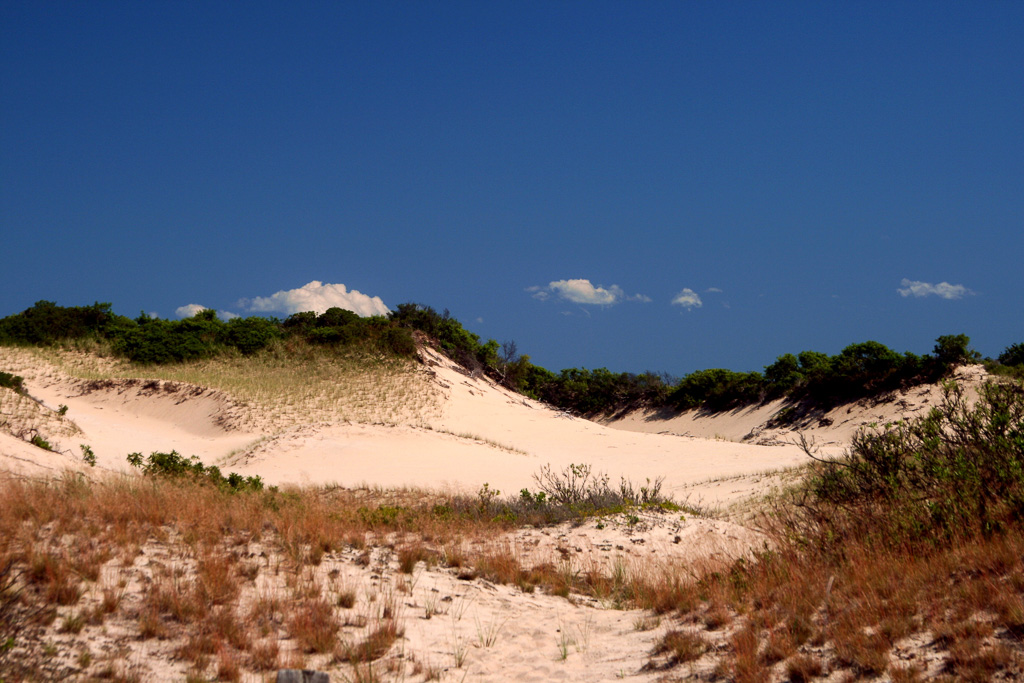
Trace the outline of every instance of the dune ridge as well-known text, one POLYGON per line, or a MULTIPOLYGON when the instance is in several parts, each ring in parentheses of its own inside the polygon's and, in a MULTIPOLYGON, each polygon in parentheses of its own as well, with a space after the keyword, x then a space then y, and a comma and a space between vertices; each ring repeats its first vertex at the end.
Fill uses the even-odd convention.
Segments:
MULTIPOLYGON (((802 433, 817 440, 824 454, 840 452, 856 429, 916 415, 933 405, 940 389, 926 386, 779 423, 780 403, 716 414, 686 413, 670 416, 642 411, 597 422, 566 414, 507 390, 426 348, 421 363, 380 373, 381 381, 407 380, 413 387, 429 387, 427 403, 392 387, 380 395, 395 404, 360 413, 364 421, 334 417, 319 401, 325 390, 316 388, 278 413, 252 396, 240 398, 226 388, 164 378, 97 376, 102 358, 82 377, 83 358, 60 359, 23 349, 2 349, 0 362, 26 377, 28 395, 10 415, 0 439, 0 466, 9 476, 52 479, 69 469, 95 479, 127 471, 126 453, 173 450, 273 484, 364 490, 368 500, 388 489, 475 493, 484 486, 510 493, 535 486, 534 476, 544 464, 556 470, 582 462, 614 479, 664 478, 664 491, 701 509, 732 510, 714 519, 688 509, 675 513, 635 511, 549 527, 520 529, 484 538, 467 537, 444 547, 446 566, 420 561, 407 572, 401 555, 421 542, 390 533, 327 551, 317 563, 292 566, 269 541, 238 541, 241 566, 256 567, 256 579, 239 593, 237 610, 250 611, 267 595, 288 596, 300 585, 316 586, 335 596, 354 590, 355 617, 341 630, 351 638, 386 623, 397 630, 376 675, 416 681, 451 676, 481 680, 662 680, 662 673, 649 665, 671 622, 605 598, 568 594, 571 599, 493 582, 458 567, 468 559, 511 558, 517 566, 564 574, 569 583, 583 576, 653 577, 678 573, 681 567, 721 566, 767 543, 765 535, 740 523, 745 502, 779 484, 808 459, 794 440, 802 433), (18 421, 53 438, 56 452, 42 450, 13 435, 18 421), (98 469, 87 468, 77 451, 84 444, 97 453, 98 469), (381 606, 398 614, 385 618, 381 606)), ((138 556, 107 559, 80 607, 61 607, 60 616, 40 635, 59 645, 59 656, 48 664, 51 674, 83 678, 90 669, 74 652, 128 652, 120 671, 149 681, 182 678, 193 666, 178 654, 190 643, 183 634, 138 639, 139 616, 148 592, 175 576, 196 577, 206 570, 173 530, 140 546, 138 556), (108 618, 102 630, 91 627, 72 633, 67 624, 117 585, 125 608, 108 618)), ((305 651, 289 626, 274 641, 276 663, 319 667, 358 677, 359 666, 305 651)), ((977 368, 965 368, 957 378, 971 387, 985 379, 977 368)), ((241 665, 241 680, 265 680, 264 674, 241 665)))

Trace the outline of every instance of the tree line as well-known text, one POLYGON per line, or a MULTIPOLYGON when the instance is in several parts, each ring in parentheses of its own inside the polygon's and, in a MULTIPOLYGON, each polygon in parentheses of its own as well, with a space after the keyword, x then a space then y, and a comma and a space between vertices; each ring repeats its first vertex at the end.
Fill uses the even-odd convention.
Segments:
POLYGON ((984 362, 990 371, 1024 376, 1024 344, 1012 344, 996 359, 981 359, 965 334, 939 336, 931 354, 899 353, 874 340, 852 344, 833 356, 815 351, 783 354, 761 372, 737 372, 721 368, 698 370, 677 379, 663 373, 617 373, 604 369, 568 368, 556 374, 531 362, 529 356, 520 354, 514 342, 483 341, 447 312, 412 303, 401 304, 387 316, 362 317, 348 310, 333 307, 323 313, 301 312, 282 319, 253 316, 221 321, 211 309, 176 322, 143 315, 133 319, 113 313, 109 302, 77 307, 63 307, 42 300, 26 311, 0 319, 0 344, 45 345, 92 338, 106 343, 113 354, 141 364, 164 364, 208 358, 223 353, 252 354, 278 342, 296 338, 315 345, 362 348, 409 359, 416 357, 415 331, 471 373, 487 375, 504 386, 568 412, 589 416, 611 414, 639 407, 718 412, 780 398, 821 406, 830 406, 887 391, 937 381, 963 363, 984 362))
POLYGON ((412 357, 416 355, 416 346, 408 329, 402 328, 384 316, 362 317, 347 310, 332 308, 321 314, 297 313, 283 320, 253 316, 220 320, 213 310, 204 310, 189 318, 176 321, 154 318, 144 313, 133 319, 113 313, 109 303, 96 303, 90 306, 63 307, 49 301, 41 301, 21 313, 0 319, 0 345, 48 345, 85 340, 94 340, 106 344, 114 355, 142 364, 164 364, 204 359, 227 353, 253 354, 278 341, 298 338, 312 344, 338 346, 357 346, 397 356, 412 357))

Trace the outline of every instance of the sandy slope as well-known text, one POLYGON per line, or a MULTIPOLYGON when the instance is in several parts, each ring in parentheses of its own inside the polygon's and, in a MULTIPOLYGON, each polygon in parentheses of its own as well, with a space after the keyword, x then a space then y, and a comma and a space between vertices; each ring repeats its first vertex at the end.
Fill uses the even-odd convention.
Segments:
MULTIPOLYGON (((677 494, 696 481, 753 473, 800 464, 806 457, 794 446, 761 446, 659 434, 640 433, 611 428, 559 412, 494 385, 484 378, 466 376, 446 358, 430 353, 427 363, 444 393, 442 415, 430 425, 299 425, 233 457, 229 465, 247 473, 257 473, 274 482, 404 485, 457 488, 475 492, 484 483, 507 493, 535 486, 532 476, 545 464, 559 470, 571 463, 587 463, 616 482, 620 476, 642 483, 646 478, 665 477, 665 490, 677 494)), ((731 490, 709 488, 698 492, 706 501, 723 502, 731 498, 731 490)))
MULTIPOLYGON (((603 424, 568 416, 466 374, 440 355, 427 353, 425 368, 445 397, 440 415, 425 423, 411 420, 403 424, 296 423, 283 429, 242 431, 234 399, 222 392, 184 384, 130 380, 87 382, 74 379, 22 352, 0 349, 0 367, 25 375, 30 393, 45 405, 5 403, 24 425, 33 425, 57 443, 61 453, 48 453, 8 434, 0 434, 0 469, 28 475, 53 475, 68 467, 82 468, 78 444, 90 444, 104 469, 124 470, 126 453, 173 449, 278 483, 328 483, 448 487, 474 491, 485 482, 508 493, 535 486, 531 476, 544 464, 590 463, 595 469, 636 481, 661 476, 670 493, 718 504, 737 500, 764 487, 772 478, 758 473, 800 464, 807 458, 793 443, 794 431, 766 426, 782 406, 775 404, 710 416, 693 412, 669 417, 640 412, 603 424), (67 404, 67 418, 55 418, 51 410, 67 404)), ((403 578, 386 548, 377 548, 378 560, 366 567, 356 561, 354 548, 329 555, 317 570, 325 586, 336 580, 359 591, 358 613, 371 614, 388 594, 399 600, 404 636, 387 657, 400 662, 418 661, 442 671, 450 680, 603 681, 625 677, 646 681, 661 680, 663 673, 644 669, 652 646, 667 629, 680 626, 670 620, 645 622, 645 615, 578 597, 572 601, 478 581, 461 581, 454 570, 432 567, 403 578), (494 643, 483 643, 493 631, 494 643)), ((509 548, 526 565, 550 563, 569 571, 646 572, 735 557, 764 542, 760 534, 733 523, 684 515, 641 514, 544 529, 523 529, 506 538, 486 541, 509 548)), ((128 567, 111 561, 104 574, 130 582, 124 598, 128 617, 73 635, 59 632, 59 618, 45 637, 60 647, 66 677, 74 681, 75 654, 86 642, 95 652, 116 651, 143 680, 182 679, 187 667, 174 654, 178 641, 139 640, 131 608, 142 601, 143 587, 161 565, 194 572, 188 553, 156 542, 128 567)), ((842 448, 856 428, 921 413, 940 398, 936 387, 923 388, 814 416, 798 426, 834 452, 842 448)), ((251 557, 268 565, 252 590, 287 594, 269 559, 250 547, 251 557)), ((305 664, 333 670, 332 681, 349 675, 324 659, 311 658, 305 664)), ((960 377, 971 385, 981 380, 979 369, 968 369, 960 377)), ((424 680, 402 668, 404 680, 424 680)), ((285 633, 281 652, 293 646, 285 633)), ((248 673, 242 680, 262 680, 248 673)))
MULTIPOLYGON (((784 427, 774 427, 769 423, 785 406, 781 399, 767 404, 718 413, 693 410, 678 414, 652 410, 642 410, 600 421, 607 426, 631 431, 707 438, 720 438, 747 443, 769 445, 782 442, 793 442, 800 432, 824 448, 843 448, 858 430, 923 415, 942 401, 942 388, 937 385, 923 385, 862 400, 827 411, 814 413, 784 427)), ((988 377, 981 365, 957 367, 953 378, 971 393, 988 377)))
MULTIPOLYGON (((103 468, 123 470, 127 453, 176 450, 245 474, 258 474, 273 484, 338 483, 344 485, 414 486, 475 491, 485 483, 508 494, 536 485, 532 477, 545 464, 559 471, 571 463, 587 463, 616 482, 621 476, 638 483, 663 476, 665 492, 715 505, 741 498, 761 486, 762 473, 798 465, 808 459, 796 444, 798 431, 814 439, 825 454, 840 452, 857 429, 919 414, 940 400, 940 389, 930 385, 810 416, 798 424, 771 428, 769 421, 783 406, 779 402, 709 416, 694 410, 677 416, 640 411, 602 424, 574 417, 505 390, 482 377, 471 377, 438 353, 425 351, 425 370, 443 394, 441 414, 424 422, 416 420, 395 424, 358 424, 339 422, 296 423, 286 428, 241 430, 232 398, 220 391, 175 382, 135 380, 86 381, 73 379, 35 361, 27 353, 6 349, 4 363, 25 374, 28 391, 50 409, 68 405, 67 418, 77 429, 72 433, 52 437, 62 458, 39 452, 40 467, 75 466, 82 443, 91 446, 103 468)), ((0 453, 11 467, 26 467, 35 450, 5 437, 0 453)), ((985 375, 980 367, 960 369, 959 380, 975 386, 985 375)))
POLYGON ((507 493, 534 486, 533 475, 545 464, 559 470, 571 463, 586 463, 610 476, 614 484, 622 476, 639 483, 663 476, 667 493, 691 493, 710 503, 722 503, 746 492, 721 482, 692 491, 695 482, 736 477, 800 464, 806 457, 795 445, 766 446, 615 429, 559 412, 501 388, 482 377, 471 378, 442 356, 428 351, 426 368, 444 395, 441 415, 428 421, 400 424, 300 423, 274 431, 242 431, 234 427, 232 398, 220 392, 184 384, 133 380, 83 381, 64 376, 50 367, 33 366, 26 353, 12 359, 8 349, 7 367, 18 359, 30 393, 51 409, 67 404, 67 416, 82 432, 55 440, 73 466, 81 444, 92 446, 101 467, 122 470, 128 453, 176 450, 245 474, 258 474, 271 483, 327 483, 456 488, 474 492, 485 483, 507 493))

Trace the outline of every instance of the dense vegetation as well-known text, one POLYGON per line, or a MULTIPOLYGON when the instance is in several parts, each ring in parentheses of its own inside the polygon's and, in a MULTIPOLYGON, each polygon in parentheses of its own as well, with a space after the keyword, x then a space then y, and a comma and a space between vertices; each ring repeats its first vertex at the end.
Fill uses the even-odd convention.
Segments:
MULTIPOLYGON (((965 334, 939 336, 931 354, 899 353, 873 340, 850 345, 834 356, 809 350, 794 354, 783 354, 761 372, 738 372, 719 368, 695 371, 677 380, 660 373, 615 373, 605 369, 569 368, 556 374, 531 363, 529 356, 519 354, 515 342, 482 341, 447 312, 412 303, 401 304, 388 316, 365 317, 334 307, 319 315, 312 312, 296 313, 285 319, 250 317, 221 321, 211 309, 177 322, 141 315, 134 320, 113 313, 109 304, 65 308, 42 300, 24 312, 0 319, 0 344, 50 344, 92 339, 105 343, 114 354, 142 364, 176 363, 228 353, 253 354, 273 344, 299 338, 312 345, 357 346, 396 356, 415 357, 414 331, 419 333, 471 373, 487 375, 510 388, 564 410, 585 415, 612 414, 641 406, 674 410, 699 409, 715 412, 782 398, 803 406, 830 406, 884 392, 942 379, 957 365, 981 360, 965 334)), ((1024 344, 1013 344, 996 359, 985 361, 990 372, 1024 375, 1024 344)))
POLYGON ((975 361, 977 354, 969 349, 969 339, 965 334, 939 337, 932 355, 900 354, 877 342, 871 341, 849 345, 835 356, 813 351, 782 355, 762 373, 712 369, 695 371, 672 383, 660 376, 647 373, 640 375, 610 373, 606 370, 565 370, 556 378, 532 389, 542 398, 562 407, 584 413, 609 413, 642 405, 683 410, 697 408, 714 412, 786 397, 792 402, 831 405, 906 386, 934 381, 946 375, 954 365, 975 361))
MULTIPOLYGON (((642 406, 678 410, 697 408, 714 412, 781 398, 805 405, 828 406, 904 387, 938 381, 958 365, 980 361, 979 354, 970 349, 970 338, 964 334, 939 336, 931 354, 899 353, 874 340, 850 345, 834 356, 814 351, 782 355, 762 373, 712 369, 695 371, 677 380, 661 373, 615 373, 605 369, 569 368, 555 374, 530 362, 529 356, 518 354, 514 343, 499 344, 494 340, 483 343, 446 312, 440 314, 430 307, 403 303, 390 318, 400 325, 417 329, 436 341, 438 347, 470 371, 486 373, 508 387, 562 409, 585 415, 610 414, 642 406)), ((1024 364, 1024 344, 1010 346, 998 361, 989 360, 990 370, 1024 364)))
POLYGON ((313 344, 342 346, 357 345, 400 356, 415 356, 415 345, 408 330, 381 316, 364 318, 340 308, 331 308, 322 314, 298 313, 282 321, 275 318, 249 317, 220 321, 213 310, 204 310, 192 317, 177 321, 165 320, 142 314, 135 320, 112 313, 110 303, 101 303, 80 307, 62 307, 48 301, 40 301, 22 313, 0 319, 0 344, 42 345, 92 340, 106 344, 114 354, 142 364, 162 364, 202 359, 225 353, 253 354, 275 342, 299 337, 313 344))
MULTIPOLYGON (((373 635, 375 625, 342 620, 364 608, 348 585, 301 581, 324 562, 368 564, 375 551, 405 576, 413 576, 420 562, 442 565, 463 580, 484 579, 567 597, 583 594, 615 607, 643 607, 654 612, 635 619, 637 631, 663 627, 643 671, 665 671, 692 662, 721 680, 745 681, 879 678, 916 682, 939 674, 949 681, 1020 680, 1024 667, 1020 636, 1024 630, 1024 384, 1005 382, 986 386, 975 404, 949 383, 944 400, 925 417, 859 435, 845 457, 818 463, 801 487, 777 499, 763 524, 774 540, 754 556, 707 568, 679 563, 641 571, 569 571, 555 563, 523 564, 508 543, 463 543, 466 538, 496 538, 508 528, 621 512, 630 525, 637 509, 680 511, 659 495, 659 481, 637 489, 625 481, 616 488, 581 464, 562 471, 542 470, 536 479, 539 490, 505 498, 485 485, 476 496, 316 488, 278 491, 237 480, 171 452, 131 457, 149 475, 143 480, 123 478, 4 479, 0 488, 0 626, 0 678, 42 680, 35 672, 57 670, 56 653, 73 639, 47 640, 45 633, 88 634, 110 622, 129 629, 125 642, 164 641, 204 681, 221 671, 273 671, 284 661, 275 646, 282 632, 335 667, 360 667, 389 656, 404 624, 425 621, 391 616, 395 635, 356 662, 343 645, 373 635), (100 581, 108 561, 125 563, 118 576, 133 580, 145 570, 134 560, 154 538, 164 539, 176 556, 193 558, 195 579, 183 579, 176 568, 154 575, 141 601, 122 600, 121 587, 100 581), (239 606, 258 576, 297 588, 282 588, 269 615, 288 629, 265 630, 239 606), (326 635, 314 642, 299 626, 311 603, 326 635), (374 537, 398 538, 388 550, 372 547, 374 537), (273 558, 261 562, 250 547, 273 558)), ((78 658, 79 666, 103 680, 129 680, 108 663, 78 658)), ((387 587, 369 584, 363 604, 388 601, 387 587)))
POLYGON ((855 435, 847 458, 820 462, 809 484, 810 499, 802 506, 815 529, 828 528, 831 535, 869 529, 872 542, 894 548, 926 543, 931 544, 958 537, 978 535, 987 537, 1024 519, 1024 383, 992 382, 982 386, 977 401, 968 400, 963 389, 951 381, 945 385, 943 402, 923 417, 892 425, 880 432, 868 431, 855 435))
MULTIPOLYGON (((249 538, 289 559, 284 569, 300 576, 304 566, 316 566, 328 552, 366 546, 367 532, 402 532, 417 535, 408 545, 394 549, 403 572, 411 573, 420 560, 446 563, 461 578, 482 577, 565 596, 578 592, 618 605, 644 606, 659 614, 672 614, 683 629, 669 626, 651 653, 651 669, 670 668, 703 657, 715 658, 715 675, 735 681, 803 680, 841 673, 848 679, 886 676, 901 681, 924 680, 929 657, 939 658, 946 680, 1019 680, 1024 675, 1024 383, 1001 380, 984 386, 977 401, 969 401, 955 384, 946 384, 944 400, 925 416, 856 435, 846 456, 816 463, 800 487, 776 500, 764 524, 775 542, 755 556, 716 571, 666 567, 665 574, 640 572, 610 578, 597 572, 565 572, 552 565, 525 567, 514 556, 458 554, 455 539, 640 507, 679 511, 660 495, 659 481, 638 489, 623 481, 617 488, 582 464, 536 476, 538 490, 505 497, 485 485, 476 496, 370 499, 364 493, 339 490, 265 491, 259 478, 245 479, 172 452, 129 456, 148 475, 144 484, 126 479, 94 482, 75 477, 56 482, 11 479, 2 483, 0 516, 0 676, 18 680, 17 660, 33 647, 46 658, 36 613, 56 616, 63 607, 61 631, 101 625, 108 613, 76 606, 89 582, 98 586, 99 567, 122 552, 130 562, 148 537, 177 529, 171 537, 193 545, 199 574, 213 567, 240 582, 251 571, 230 551, 231 538, 249 538), (916 636, 928 649, 906 644, 916 636)), ((701 370, 679 380, 603 370, 565 369, 558 376, 530 364, 512 345, 481 341, 450 316, 419 305, 405 305, 389 318, 362 319, 336 308, 322 315, 299 314, 284 321, 256 319, 247 328, 220 321, 210 312, 180 323, 160 322, 153 333, 143 329, 153 322, 113 316, 106 305, 62 310, 52 305, 0 320, 0 343, 54 343, 71 339, 98 339, 125 356, 130 339, 155 363, 183 357, 183 348, 199 354, 256 353, 264 346, 299 338, 310 344, 369 344, 394 353, 388 336, 412 342, 412 330, 430 337, 469 371, 489 375, 571 410, 595 413, 641 404, 711 411, 782 396, 794 401, 838 401, 941 377, 956 364, 980 361, 964 335, 940 337, 930 355, 899 354, 876 342, 853 344, 834 356, 809 351, 781 356, 761 373, 701 370), (249 337, 229 332, 234 327, 256 331, 249 337)), ((256 662, 261 644, 245 625, 216 621, 230 611, 206 609, 200 592, 185 594, 191 612, 176 615, 157 599, 173 587, 172 576, 147 596, 146 610, 121 608, 111 599, 109 611, 133 616, 142 639, 187 633, 249 633, 221 651, 256 662)), ((1015 344, 986 365, 1005 374, 1024 372, 1024 344, 1015 344)), ((196 646, 195 666, 209 666, 210 652, 196 646)), ((0 373, 0 386, 20 385, 20 377, 0 373)))
POLYGON ((732 681, 775 680, 781 668, 790 681, 805 681, 845 671, 844 681, 887 676, 892 681, 920 681, 937 676, 948 681, 1020 680, 1024 670, 1019 638, 1024 631, 1024 533, 1024 382, 1002 381, 985 384, 977 401, 968 400, 960 386, 947 382, 943 401, 925 416, 858 434, 844 457, 816 461, 803 485, 777 500, 764 522, 776 544, 752 560, 739 560, 727 572, 705 573, 695 585, 669 584, 652 591, 652 608, 659 612, 677 612, 698 631, 670 631, 662 642, 671 653, 666 667, 703 657, 714 634, 731 622, 725 657, 717 670, 732 681), (929 653, 913 646, 914 640, 928 644, 929 653), (668 637, 689 639, 676 648, 668 637))

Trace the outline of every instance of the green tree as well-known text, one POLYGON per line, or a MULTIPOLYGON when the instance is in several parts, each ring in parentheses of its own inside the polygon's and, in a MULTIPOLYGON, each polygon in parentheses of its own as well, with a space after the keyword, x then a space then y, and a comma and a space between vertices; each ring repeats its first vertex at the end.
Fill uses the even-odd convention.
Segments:
POLYGON ((961 365, 976 362, 981 355, 969 348, 970 338, 964 334, 944 335, 937 338, 933 351, 934 357, 941 363, 947 366, 961 365))
POLYGON ((775 362, 765 368, 764 377, 768 394, 774 397, 786 394, 803 379, 803 374, 800 369, 800 362, 794 354, 785 354, 778 357, 775 362))
POLYGON ((1002 365, 1009 366, 1019 366, 1024 365, 1024 343, 1016 343, 1006 348, 999 356, 998 360, 1002 365))

